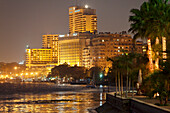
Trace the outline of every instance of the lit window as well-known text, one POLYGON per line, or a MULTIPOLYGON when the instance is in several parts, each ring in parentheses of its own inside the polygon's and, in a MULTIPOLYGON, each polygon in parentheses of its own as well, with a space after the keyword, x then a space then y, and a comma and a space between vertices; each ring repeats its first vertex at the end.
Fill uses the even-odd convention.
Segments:
POLYGON ((120 49, 120 47, 117 48, 120 49))
POLYGON ((120 50, 117 51, 120 52, 120 50))
POLYGON ((80 10, 76 10, 75 12, 80 12, 80 10))
POLYGON ((101 41, 104 42, 104 40, 101 41))

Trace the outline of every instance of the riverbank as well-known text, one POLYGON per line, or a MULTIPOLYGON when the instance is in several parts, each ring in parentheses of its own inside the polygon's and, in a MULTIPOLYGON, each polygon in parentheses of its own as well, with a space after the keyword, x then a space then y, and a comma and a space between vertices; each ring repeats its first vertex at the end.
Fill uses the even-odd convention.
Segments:
MULTIPOLYGON (((13 82, 9 83, 5 82, 4 83, 0 83, 0 95, 6 95, 17 94, 21 94, 28 93, 26 94, 32 93, 30 94, 43 93, 41 94, 47 93, 58 92, 71 91, 78 92, 82 91, 89 92, 97 92, 101 91, 103 92, 107 92, 108 90, 108 87, 104 87, 98 86, 95 88, 89 88, 85 86, 87 85, 78 85, 62 84, 56 84, 49 82, 17 82, 19 83, 13 82)), ((109 91, 113 91, 112 92, 116 89, 113 87, 109 87, 110 88, 109 91)))
POLYGON ((74 87, 69 85, 65 85, 63 84, 59 85, 52 83, 42 83, 26 82, 21 82, 17 83, 0 83, 0 95, 14 94, 29 93, 33 93, 31 94, 38 93, 47 93, 61 91, 79 91, 86 88, 84 87, 86 86, 81 85, 83 86, 78 86, 74 85, 74 87))

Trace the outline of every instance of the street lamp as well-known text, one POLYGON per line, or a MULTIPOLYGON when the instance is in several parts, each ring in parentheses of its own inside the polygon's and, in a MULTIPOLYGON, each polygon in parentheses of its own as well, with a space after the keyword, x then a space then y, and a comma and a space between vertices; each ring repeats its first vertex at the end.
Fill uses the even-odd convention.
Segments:
POLYGON ((14 69, 17 70, 17 67, 15 65, 14 69))

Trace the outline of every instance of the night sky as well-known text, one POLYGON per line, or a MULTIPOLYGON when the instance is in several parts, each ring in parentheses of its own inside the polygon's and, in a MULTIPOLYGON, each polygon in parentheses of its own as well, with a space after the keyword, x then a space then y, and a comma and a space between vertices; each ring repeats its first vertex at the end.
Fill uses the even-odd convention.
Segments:
MULTIPOLYGON (((65 34, 69 32, 69 26, 68 7, 75 5, 75 0, 0 0, 0 62, 19 62, 25 58, 25 48, 27 44, 32 48, 40 48, 42 44, 42 35, 52 33, 65 34)), ((79 0, 79 4, 83 5, 88 4, 92 8, 96 9, 98 18, 98 31, 107 32, 115 32, 128 31, 130 23, 128 21, 130 9, 135 8, 139 8, 142 3, 148 0, 79 0)))

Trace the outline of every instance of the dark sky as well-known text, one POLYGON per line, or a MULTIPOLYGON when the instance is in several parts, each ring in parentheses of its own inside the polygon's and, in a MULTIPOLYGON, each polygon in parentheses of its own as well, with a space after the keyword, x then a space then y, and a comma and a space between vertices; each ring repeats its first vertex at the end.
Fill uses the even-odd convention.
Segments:
MULTIPOLYGON (((41 38, 43 34, 54 33, 64 34, 68 33, 69 21, 68 14, 68 10, 69 6, 73 6, 76 0, 0 0, 0 62, 18 62, 25 59, 25 48, 27 44, 32 48, 41 48, 41 38)), ((130 13, 130 9, 135 8, 139 8, 142 3, 148 0, 79 0, 79 4, 88 4, 92 8, 97 9, 98 23, 98 31, 118 32, 123 31, 127 31, 129 28, 129 24, 128 20, 130 13)))

